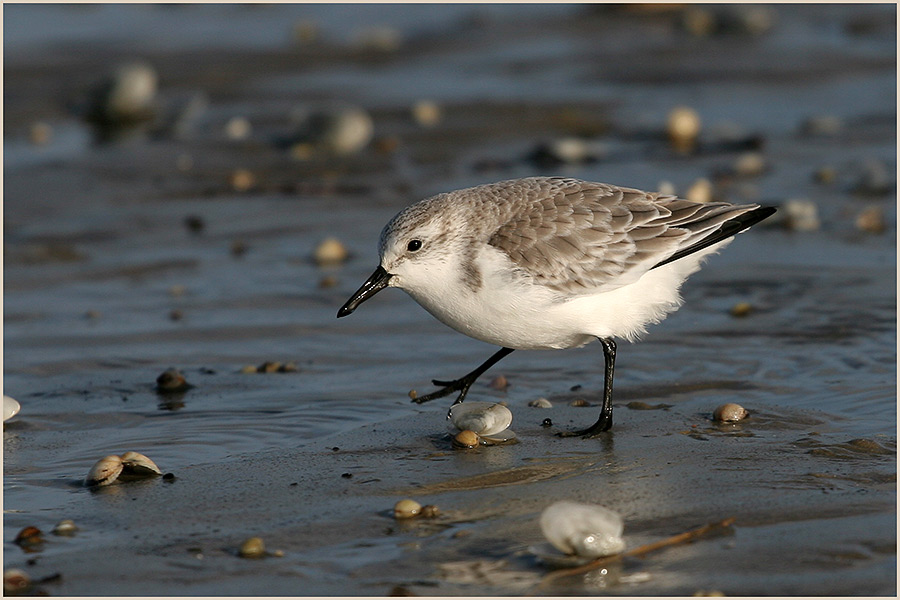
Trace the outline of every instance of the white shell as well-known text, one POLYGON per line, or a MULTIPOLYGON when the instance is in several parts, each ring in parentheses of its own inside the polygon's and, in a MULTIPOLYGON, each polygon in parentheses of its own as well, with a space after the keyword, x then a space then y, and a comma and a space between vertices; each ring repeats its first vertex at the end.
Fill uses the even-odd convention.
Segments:
POLYGON ((162 475, 161 471, 153 461, 144 455, 130 450, 121 456, 121 460, 125 471, 134 476, 148 477, 162 475))
POLYGON ((8 396, 3 395, 3 422, 13 417, 20 411, 21 407, 19 403, 14 399, 8 396))
POLYGON ((624 550, 626 544, 622 538, 624 526, 622 517, 617 513, 602 506, 565 501, 559 501, 546 508, 540 517, 540 526, 543 533, 553 546, 566 554, 587 557, 598 557, 616 554, 624 550))
POLYGON ((507 407, 501 404, 484 402, 463 402, 450 407, 450 420, 453 426, 460 430, 470 430, 481 436, 491 437, 501 433, 508 428, 512 421, 512 413, 507 407))
POLYGON ((84 482, 86 486, 103 486, 108 485, 114 482, 122 472, 123 466, 122 460, 119 456, 113 455, 109 455, 96 462, 89 472, 84 482))

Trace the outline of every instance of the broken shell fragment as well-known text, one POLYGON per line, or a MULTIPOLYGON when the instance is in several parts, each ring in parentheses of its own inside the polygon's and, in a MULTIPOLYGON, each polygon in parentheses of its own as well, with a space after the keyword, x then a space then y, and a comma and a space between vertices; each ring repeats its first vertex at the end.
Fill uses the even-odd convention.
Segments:
POLYGON ((128 475, 132 478, 141 478, 161 476, 162 472, 154 462, 144 455, 130 450, 121 456, 123 468, 122 476, 128 475))
POLYGON ((260 558, 266 554, 265 546, 261 537, 251 537, 244 541, 239 548, 239 555, 244 558, 260 558))
POLYGON ((406 519, 414 517, 420 514, 422 507, 418 502, 410 499, 404 499, 397 502, 394 507, 393 512, 395 519, 406 519))
POLYGON ((123 468, 123 463, 121 457, 114 455, 109 455, 96 462, 90 470, 84 482, 87 487, 98 486, 105 486, 114 482, 122 472, 123 468))
POLYGON ((450 407, 450 420, 453 426, 461 431, 470 430, 482 437, 495 438, 516 437, 507 430, 512 421, 512 413, 507 407, 499 403, 477 402, 463 402, 450 407))
POLYGON ((565 554, 591 558, 616 554, 624 550, 626 544, 622 538, 624 526, 622 517, 614 511, 598 505, 585 504, 568 501, 559 501, 546 508, 540 518, 540 526, 544 535, 551 544, 565 554))
POLYGON ((3 421, 8 420, 14 416, 20 411, 21 407, 19 403, 14 399, 8 396, 3 395, 3 421))
POLYGON ((749 416, 749 412, 741 406, 735 403, 726 403, 716 408, 713 415, 714 420, 722 422, 737 422, 749 416))

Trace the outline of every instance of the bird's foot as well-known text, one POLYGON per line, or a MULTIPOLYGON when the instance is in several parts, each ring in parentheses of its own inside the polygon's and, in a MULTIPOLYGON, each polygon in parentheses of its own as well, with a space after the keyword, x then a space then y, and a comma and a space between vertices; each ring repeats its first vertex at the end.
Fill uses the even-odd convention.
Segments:
POLYGON ((454 404, 461 402, 472 382, 465 377, 460 379, 451 381, 436 380, 432 380, 433 385, 443 386, 441 389, 426 395, 418 397, 412 399, 412 402, 420 404, 449 395, 453 393, 461 391, 461 394, 454 404))
POLYGON ((595 424, 587 428, 573 431, 568 431, 558 432, 556 436, 563 437, 581 437, 584 439, 589 439, 597 437, 603 433, 609 431, 612 426, 612 415, 601 414, 601 416, 595 424))

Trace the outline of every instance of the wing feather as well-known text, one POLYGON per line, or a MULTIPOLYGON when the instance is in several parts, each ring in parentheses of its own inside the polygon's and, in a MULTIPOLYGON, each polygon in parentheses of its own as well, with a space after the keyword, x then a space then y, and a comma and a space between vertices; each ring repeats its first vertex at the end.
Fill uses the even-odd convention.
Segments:
POLYGON ((530 178, 506 183, 517 188, 502 193, 507 211, 502 224, 488 240, 490 245, 506 253, 517 267, 536 282, 565 295, 598 293, 612 290, 635 281, 652 268, 713 234, 727 222, 743 214, 757 209, 758 205, 733 205, 725 203, 696 203, 670 196, 611 185, 563 178, 530 178))

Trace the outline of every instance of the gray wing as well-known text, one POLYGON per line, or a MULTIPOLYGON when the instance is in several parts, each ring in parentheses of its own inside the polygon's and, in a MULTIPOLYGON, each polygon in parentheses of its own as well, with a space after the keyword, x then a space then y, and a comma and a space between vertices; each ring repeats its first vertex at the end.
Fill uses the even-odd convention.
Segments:
POLYGON ((668 196, 605 184, 558 178, 534 178, 520 181, 516 192, 526 194, 507 206, 513 206, 513 214, 490 238, 488 243, 506 253, 517 266, 539 283, 564 294, 594 293, 608 291, 634 282, 653 267, 712 234, 724 223, 759 207, 755 205, 733 205, 725 203, 697 203, 668 196))

